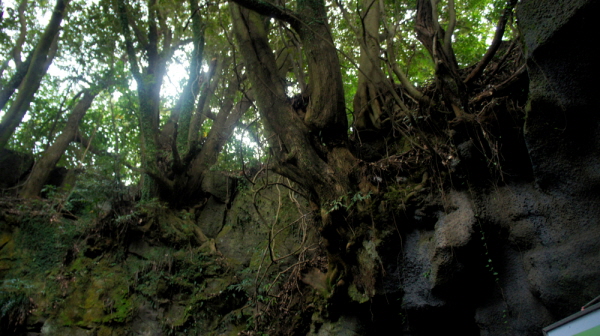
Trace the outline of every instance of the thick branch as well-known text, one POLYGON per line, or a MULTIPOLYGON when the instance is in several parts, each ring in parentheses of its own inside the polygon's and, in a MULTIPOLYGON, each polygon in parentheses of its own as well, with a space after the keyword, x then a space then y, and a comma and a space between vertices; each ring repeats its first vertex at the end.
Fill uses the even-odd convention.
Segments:
POLYGON ((146 48, 148 59, 148 68, 149 74, 153 74, 153 70, 157 67, 155 66, 159 63, 158 42, 158 33, 156 0, 149 0, 148 7, 149 14, 148 21, 148 44, 146 48))
POLYGON ((456 23, 456 14, 454 0, 448 0, 448 9, 449 21, 448 26, 445 32, 444 39, 444 49, 447 54, 452 53, 452 37, 455 29, 456 23))
POLYGON ((41 191, 45 182, 50 174, 51 171, 64 153, 69 143, 75 138, 79 124, 81 120, 88 110, 97 94, 97 92, 92 93, 91 90, 86 90, 81 98, 74 107, 61 134, 57 138, 53 144, 44 152, 41 158, 35 165, 28 179, 20 193, 20 197, 28 198, 37 197, 41 191))
POLYGON ((56 37, 59 33, 61 24, 69 0, 57 0, 51 19, 34 50, 31 63, 20 87, 19 93, 12 105, 5 115, 0 124, 0 148, 4 148, 7 143, 24 116, 28 109, 29 105, 33 99, 42 79, 46 73, 49 65, 47 61, 51 56, 51 49, 56 37))
POLYGON ((281 7, 264 0, 230 0, 240 5, 254 11, 264 16, 270 17, 278 19, 285 21, 289 23, 293 26, 296 26, 300 24, 300 21, 296 13, 289 9, 281 7))
POLYGON ((200 91, 202 80, 202 65, 204 54, 205 39, 204 38, 204 30, 201 17, 198 12, 198 7, 197 0, 189 0, 190 10, 192 14, 191 23, 191 27, 193 38, 193 50, 190 56, 190 65, 188 79, 187 83, 183 90, 177 103, 171 114, 171 120, 178 125, 177 143, 178 149, 182 150, 188 147, 188 138, 190 126, 195 105, 196 99, 200 91))
MULTIPOLYGON (((199 154, 192 162, 192 163, 187 175, 191 177, 187 183, 187 189, 190 193, 197 189, 195 186, 199 185, 204 172, 214 165, 217 161, 219 154, 231 136, 241 116, 251 107, 253 103, 245 97, 233 107, 233 100, 234 96, 232 95, 227 100, 223 106, 219 111, 199 154)), ((237 85, 234 87, 237 92, 237 85)))
POLYGON ((15 72, 7 84, 0 93, 0 110, 3 110, 7 103, 10 99, 16 90, 22 82, 26 75, 34 55, 35 49, 28 54, 28 55, 25 61, 18 65, 15 72))
POLYGON ((125 0, 117 0, 117 14, 119 15, 121 26, 122 31, 125 41, 126 52, 128 57, 131 72, 138 85, 143 85, 143 82, 133 42, 130 29, 128 9, 125 0))
POLYGON ((466 85, 470 84, 482 74, 484 70, 492 59, 500 46, 505 31, 506 25, 512 13, 512 11, 518 0, 511 0, 506 2, 506 6, 502 15, 497 24, 496 31, 492 42, 486 53, 481 60, 473 70, 467 77, 464 81, 466 85))
POLYGON ((214 92, 211 88, 211 80, 215 73, 217 66, 217 60, 215 57, 211 62, 210 67, 205 79, 200 97, 196 108, 196 112, 192 118, 191 122, 187 141, 188 147, 188 152, 190 153, 194 151, 197 144, 200 130, 203 121, 205 120, 203 112, 207 101, 212 96, 214 92))
POLYGON ((409 95, 414 99, 420 102, 425 103, 429 103, 429 97, 424 95, 413 85, 395 61, 392 66, 392 71, 400 81, 402 85, 409 95))

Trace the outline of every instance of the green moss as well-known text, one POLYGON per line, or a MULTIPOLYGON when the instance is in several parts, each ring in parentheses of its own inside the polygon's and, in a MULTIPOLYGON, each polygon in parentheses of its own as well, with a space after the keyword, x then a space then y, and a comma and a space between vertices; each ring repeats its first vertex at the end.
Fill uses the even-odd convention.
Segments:
POLYGON ((102 322, 107 323, 124 323, 130 320, 134 309, 132 297, 125 292, 121 290, 122 291, 112 291, 110 294, 111 303, 107 308, 105 305, 105 312, 107 309, 109 313, 102 320, 102 322))
POLYGON ((131 320, 134 310, 134 298, 129 291, 129 284, 123 270, 118 266, 113 266, 107 259, 97 263, 75 260, 71 269, 71 278, 67 283, 69 294, 59 309, 58 323, 64 326, 78 326, 88 328, 101 324, 125 323, 131 320))

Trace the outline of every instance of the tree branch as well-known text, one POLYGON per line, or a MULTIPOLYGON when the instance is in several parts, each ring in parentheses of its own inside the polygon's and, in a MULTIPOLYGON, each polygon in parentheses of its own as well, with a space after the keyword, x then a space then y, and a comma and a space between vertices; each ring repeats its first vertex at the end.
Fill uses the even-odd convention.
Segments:
MULTIPOLYGON (((403 70, 401 69, 396 61, 395 49, 394 42, 395 28, 388 24, 386 24, 387 20, 384 19, 384 28, 386 32, 387 49, 386 50, 388 67, 392 68, 391 69, 390 73, 394 73, 401 83, 404 88, 407 92, 409 96, 418 101, 424 103, 429 103, 429 97, 423 95, 410 81, 407 77, 403 70)), ((381 16, 385 17, 385 12, 383 12, 381 16)))
POLYGON ((36 163, 29 177, 20 193, 20 197, 30 198, 37 197, 41 191, 51 171, 62 156, 69 144, 73 139, 77 132, 78 126, 81 120, 89 109, 98 92, 93 92, 89 89, 83 90, 83 95, 74 107, 68 117, 67 123, 61 133, 48 149, 44 151, 43 155, 36 163))
POLYGON ((213 58, 210 65, 209 70, 205 78, 198 103, 196 109, 196 111, 192 117, 189 127, 188 140, 187 138, 188 149, 187 147, 188 153, 194 152, 198 141, 200 129, 202 124, 205 119, 205 116, 203 112, 205 108, 205 104, 214 92, 211 88, 211 80, 216 81, 212 78, 215 74, 217 67, 217 59, 213 58))
POLYGON ((448 0, 448 7, 449 21, 448 26, 445 32, 444 39, 444 48, 446 53, 448 54, 452 53, 452 37, 455 29, 456 23, 456 12, 455 7, 454 0, 448 0))
POLYGON ((19 36, 11 53, 16 66, 20 65, 22 61, 21 56, 22 47, 25 41, 27 33, 27 29, 26 22, 25 12, 27 5, 27 0, 22 0, 18 8, 18 13, 20 28, 19 36))
POLYGON ((281 7, 264 0, 231 0, 239 5, 254 11, 264 16, 270 17, 278 19, 285 21, 289 23, 293 26, 296 26, 300 24, 297 14, 293 11, 289 9, 281 7))
POLYGON ((202 80, 202 64, 204 56, 204 47, 205 43, 202 19, 198 13, 198 7, 197 0, 189 0, 190 11, 193 13, 191 19, 191 25, 193 46, 193 50, 190 56, 190 66, 188 72, 188 80, 182 92, 176 105, 171 114, 171 120, 178 124, 178 133, 176 141, 179 148, 183 150, 188 144, 188 137, 196 99, 200 92, 202 80))
MULTIPOLYGON (((21 83, 25 77, 32 61, 35 49, 28 54, 28 55, 25 61, 23 62, 17 67, 15 72, 6 85, 2 89, 0 93, 0 110, 3 110, 9 100, 21 83)), ((7 62, 8 65, 8 59, 7 62)))
POLYGON ((497 24, 496 31, 492 42, 486 53, 481 60, 473 70, 467 77, 464 81, 466 85, 470 84, 482 74, 484 70, 492 59, 496 53, 501 44, 502 40, 508 20, 512 13, 512 11, 518 0, 510 0, 506 2, 506 6, 502 15, 497 24))
POLYGON ((501 83, 496 85, 485 91, 479 94, 470 101, 471 104, 475 104, 481 101, 486 98, 495 96, 499 96, 505 93, 508 88, 514 83, 521 79, 526 73, 526 67, 527 66, 523 65, 517 69, 510 77, 501 83))
POLYGON ((113 153, 111 153, 105 150, 101 150, 97 148, 91 144, 90 139, 82 135, 80 131, 77 131, 76 135, 73 137, 72 142, 77 142, 83 147, 88 148, 88 151, 95 155, 100 156, 108 157, 113 159, 121 163, 126 167, 136 172, 143 174, 148 173, 144 169, 138 168, 123 160, 121 156, 113 153))
POLYGON ((127 14, 128 22, 131 27, 132 28, 136 38, 141 47, 145 49, 149 43, 147 37, 139 27, 135 19, 131 14, 130 16, 130 11, 127 11, 127 14))
POLYGON ((119 16, 122 30, 125 42, 126 51, 130 65, 130 69, 132 73, 134 78, 139 85, 143 85, 143 82, 139 66, 137 60, 136 54, 131 35, 129 20, 128 9, 125 0, 117 0, 117 13, 119 16))
MULTIPOLYGON (((158 33, 156 0, 149 0, 148 7, 149 14, 148 19, 148 44, 146 47, 148 58, 148 67, 149 73, 156 69, 158 64, 160 63, 160 59, 158 51, 158 33)), ((159 80, 156 77, 155 80, 159 80)))
POLYGON ((62 20, 66 10, 69 0, 57 0, 50 20, 33 51, 32 59, 20 86, 19 93, 0 123, 0 148, 4 148, 17 127, 21 122, 40 85, 42 79, 47 72, 48 66, 47 60, 51 58, 51 49, 56 37, 59 33, 62 20))

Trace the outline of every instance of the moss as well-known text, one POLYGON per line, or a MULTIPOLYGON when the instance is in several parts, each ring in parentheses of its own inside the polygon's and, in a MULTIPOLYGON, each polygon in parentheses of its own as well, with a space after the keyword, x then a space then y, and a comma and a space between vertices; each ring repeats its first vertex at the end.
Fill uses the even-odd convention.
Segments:
MULTIPOLYGON (((23 249, 20 257, 29 257, 31 262, 29 266, 37 271, 42 272, 56 266, 62 259, 68 247, 67 243, 70 237, 65 237, 57 232, 56 224, 50 221, 49 217, 29 217, 22 220, 17 237, 17 244, 23 249)), ((68 230, 72 229, 73 224, 63 219, 61 223, 57 223, 59 227, 68 230)))
POLYGON ((91 328, 99 324, 127 323, 133 316, 134 298, 129 291, 129 284, 123 270, 118 266, 112 266, 108 260, 97 263, 92 263, 80 261, 74 261, 70 279, 65 285, 70 287, 67 298, 59 309, 57 322, 64 326, 79 326, 87 328, 91 328))
POLYGON ((0 232, 0 279, 14 266, 14 262, 16 258, 15 249, 15 243, 14 236, 12 232, 0 232))
MULTIPOLYGON (((253 191, 245 190, 228 215, 227 224, 216 239, 200 244, 194 234, 195 222, 190 214, 166 209, 161 203, 149 202, 120 213, 133 213, 125 221, 104 216, 102 221, 70 221, 56 217, 32 215, 22 221, 19 217, 0 224, 0 255, 6 256, 5 281, 0 284, 0 292, 14 289, 14 293, 32 300, 37 307, 28 321, 45 321, 44 330, 52 330, 52 334, 73 334, 87 330, 98 335, 126 335, 125 329, 137 323, 136 312, 151 311, 156 317, 155 325, 169 335, 233 335, 249 329, 247 323, 253 323, 256 306, 265 307, 274 299, 264 292, 274 293, 285 285, 280 282, 268 288, 281 268, 268 267, 269 261, 265 254, 268 233, 273 222, 275 256, 283 256, 297 250, 303 234, 298 219, 301 215, 285 189, 278 191, 274 186, 260 191, 260 205, 265 221, 259 220, 252 206, 253 191), (255 289, 256 271, 261 268, 261 285, 259 302, 250 302, 248 298, 255 289), (231 245, 236 244, 234 253, 226 253, 222 237, 231 245), (227 260, 239 257, 237 272, 227 260), (90 256, 88 247, 94 248, 97 252, 90 256), (115 224, 120 225, 118 233, 113 230, 115 224), (278 212, 278 221, 273 220, 278 212)), ((31 209, 22 213, 33 214, 31 209)))

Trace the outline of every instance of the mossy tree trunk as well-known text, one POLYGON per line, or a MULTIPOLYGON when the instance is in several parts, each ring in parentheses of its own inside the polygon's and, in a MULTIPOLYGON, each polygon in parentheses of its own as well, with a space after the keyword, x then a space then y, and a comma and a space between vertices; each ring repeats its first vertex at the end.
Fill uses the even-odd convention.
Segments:
POLYGON ((38 197, 45 183, 49 176, 51 171, 64 153, 68 146, 75 138, 77 134, 79 124, 91 105, 98 92, 88 89, 83 92, 82 96, 73 108, 65 126, 61 133, 50 147, 44 152, 42 156, 35 164, 25 184, 19 194, 21 197, 28 198, 38 197))
POLYGON ((345 248, 348 238, 344 230, 354 224, 343 206, 332 210, 332 205, 359 190, 356 172, 360 161, 349 151, 347 137, 348 123, 346 115, 339 61, 327 22, 324 2, 320 0, 310 1, 298 1, 295 12, 260 1, 235 0, 240 6, 232 5, 231 10, 236 37, 255 95, 258 108, 266 130, 271 152, 275 158, 274 171, 300 184, 310 192, 311 201, 320 208, 321 232, 327 249, 329 262, 327 281, 330 285, 349 273, 345 248), (274 16, 289 23, 300 37, 308 67, 308 103, 305 114, 296 111, 290 99, 286 95, 285 81, 278 70, 276 59, 268 39, 268 18, 262 15, 274 16))

